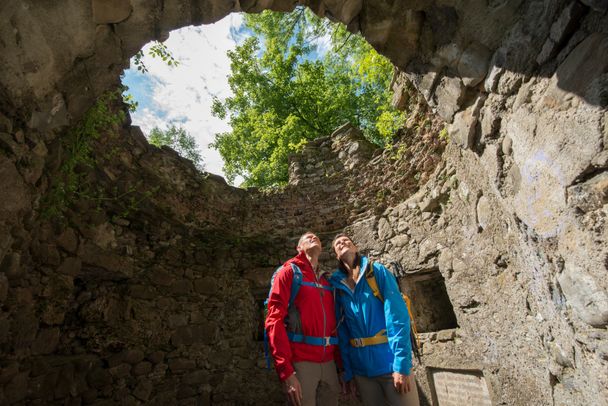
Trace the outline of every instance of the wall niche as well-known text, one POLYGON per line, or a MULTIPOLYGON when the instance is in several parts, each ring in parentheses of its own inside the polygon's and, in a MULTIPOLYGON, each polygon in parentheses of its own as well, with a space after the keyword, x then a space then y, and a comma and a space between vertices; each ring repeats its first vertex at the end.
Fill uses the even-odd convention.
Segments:
POLYGON ((402 291, 408 295, 412 301, 412 311, 417 328, 419 333, 433 332, 448 329, 457 328, 458 325, 452 304, 446 290, 445 281, 438 269, 421 272, 414 274, 408 275, 400 281, 402 291))

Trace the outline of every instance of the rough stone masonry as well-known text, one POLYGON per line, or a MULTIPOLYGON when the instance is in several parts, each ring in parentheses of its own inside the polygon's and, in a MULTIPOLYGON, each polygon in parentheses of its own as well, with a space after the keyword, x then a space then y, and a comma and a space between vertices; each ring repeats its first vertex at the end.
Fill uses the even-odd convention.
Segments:
POLYGON ((42 2, 7 0, 0 7, 0 196, 0 404, 280 404, 281 396, 274 374, 264 371, 260 341, 260 304, 271 269, 292 253, 296 233, 311 227, 327 239, 345 227, 371 256, 392 265, 415 302, 414 311, 423 332, 422 362, 415 369, 426 403, 608 405, 608 256, 606 219, 608 196, 608 2, 604 0, 494 0, 485 2, 324 0, 300 2, 322 16, 344 22, 351 31, 358 31, 401 70, 393 84, 396 105, 408 106, 411 85, 447 126, 450 140, 447 146, 432 136, 409 130, 402 138, 404 154, 375 151, 348 126, 308 146, 292 163, 290 186, 276 193, 230 188, 220 178, 202 175, 172 151, 149 146, 140 131, 127 120, 108 125, 91 144, 92 164, 77 166, 71 174, 95 189, 83 190, 51 215, 44 215, 50 195, 66 182, 66 162, 72 162, 67 145, 80 120, 101 95, 114 88, 130 57, 151 39, 163 39, 176 27, 214 22, 235 11, 292 10, 294 1, 70 1, 42 2))

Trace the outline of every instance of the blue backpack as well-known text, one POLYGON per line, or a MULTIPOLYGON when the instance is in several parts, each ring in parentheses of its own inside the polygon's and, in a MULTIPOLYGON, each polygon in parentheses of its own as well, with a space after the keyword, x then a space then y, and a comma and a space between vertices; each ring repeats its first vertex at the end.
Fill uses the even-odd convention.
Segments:
MULTIPOLYGON (((333 288, 314 282, 309 282, 303 281, 303 275, 300 269, 294 262, 290 263, 293 273, 293 277, 288 305, 288 314, 299 318, 297 311, 292 305, 302 285, 325 289, 331 291, 333 288)), ((287 334, 289 341, 323 346, 334 345, 338 344, 338 337, 318 337, 306 336, 289 330, 287 334)), ((268 304, 272 290, 277 274, 284 267, 281 264, 274 272, 271 278, 269 292, 264 304, 264 319, 267 319, 268 309, 268 304)), ((264 328, 264 351, 268 370, 271 367, 269 351, 269 340, 266 328, 264 328)), ((299 320, 293 322, 300 324, 299 320)), ((285 321, 287 325, 287 318, 285 321)))

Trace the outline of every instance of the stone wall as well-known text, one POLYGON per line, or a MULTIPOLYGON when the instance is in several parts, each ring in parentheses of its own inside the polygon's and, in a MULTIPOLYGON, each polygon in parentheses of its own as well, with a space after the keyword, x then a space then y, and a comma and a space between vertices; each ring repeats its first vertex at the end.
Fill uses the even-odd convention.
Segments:
POLYGON ((172 28, 215 21, 235 10, 292 9, 292 1, 45 2, 11 0, 0 6, 4 23, 0 28, 0 189, 3 199, 0 209, 0 398, 3 403, 253 403, 280 398, 275 379, 261 368, 258 306, 271 270, 293 252, 295 233, 311 227, 327 238, 346 225, 370 255, 403 268, 402 283, 412 292, 432 292, 441 299, 413 299, 426 306, 416 312, 431 331, 424 333, 423 360, 416 373, 429 402, 443 377, 482 376, 494 404, 607 404, 608 293, 606 256, 607 80, 608 3, 603 0, 452 2, 319 1, 306 3, 318 14, 343 21, 362 34, 404 72, 395 80, 396 104, 408 105, 406 87, 413 86, 448 126, 450 142, 439 163, 443 143, 416 131, 403 135, 405 148, 379 154, 357 139, 355 130, 344 128, 334 137, 310 145, 303 156, 320 160, 293 162, 291 184, 282 194, 235 190, 213 176, 205 179, 172 152, 149 147, 138 130, 125 124, 96 142, 94 165, 77 169, 103 193, 80 199, 63 210, 66 220, 41 217, 45 197, 59 181, 68 155, 62 141, 100 95, 117 85, 119 73, 145 41, 164 38, 172 28), (450 320, 428 311, 443 308, 452 305, 450 320))
POLYGON ((239 212, 246 192, 227 186, 223 179, 205 176, 171 150, 160 150, 147 144, 138 128, 126 124, 106 130, 99 140, 92 140, 94 166, 82 168, 103 193, 77 195, 51 217, 45 217, 45 198, 66 172, 56 159, 67 152, 54 139, 44 139, 37 131, 14 127, 3 132, 1 158, 3 173, 0 190, 13 201, 2 208, 2 254, 0 260, 0 287, 1 319, 0 404, 246 404, 258 399, 279 400, 278 387, 261 365, 261 347, 259 343, 260 310, 251 293, 250 282, 242 276, 245 266, 267 265, 264 255, 253 257, 253 244, 237 231, 243 217, 239 212), (40 165, 23 154, 42 157, 40 165))
MULTIPOLYGON (((381 184, 355 191, 355 182, 367 186, 376 173, 386 176, 394 166, 415 171, 419 164, 409 153, 396 158, 395 151, 381 151, 366 142, 359 131, 348 124, 306 147, 304 153, 292 157, 291 185, 275 192, 231 188, 221 178, 197 172, 192 164, 169 149, 150 146, 137 127, 131 127, 128 120, 103 129, 99 137, 88 139, 92 162, 78 164, 83 187, 60 202, 49 200, 57 188, 67 188, 66 155, 75 145, 58 142, 72 137, 69 129, 40 133, 6 119, 1 158, 7 174, 0 185, 5 195, 22 199, 4 207, 2 221, 4 247, 0 264, 3 335, 1 339, 0 401, 9 404, 83 403, 87 404, 142 403, 265 404, 282 403, 275 374, 266 370, 262 354, 262 306, 272 271, 294 253, 298 235, 308 229, 316 229, 326 242, 354 219, 382 210, 392 201, 381 184), (27 153, 41 157, 38 164, 28 159, 27 153)), ((444 144, 428 136, 424 142, 415 133, 409 142, 437 163, 444 144)), ((327 250, 322 257, 324 269, 331 270, 335 263, 327 250)), ((427 165, 418 179, 427 179, 432 168, 427 165)), ((111 110, 125 109, 115 102, 108 104, 111 110)))

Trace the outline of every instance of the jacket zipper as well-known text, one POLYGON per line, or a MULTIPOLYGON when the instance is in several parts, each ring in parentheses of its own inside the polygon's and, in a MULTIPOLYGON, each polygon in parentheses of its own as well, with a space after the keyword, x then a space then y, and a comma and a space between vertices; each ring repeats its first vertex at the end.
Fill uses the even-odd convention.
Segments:
MULTIPOLYGON (((324 306, 323 297, 323 288, 321 287, 317 287, 321 304, 323 315, 323 337, 326 337, 326 314, 324 306)), ((316 273, 313 268, 313 273, 315 277, 315 280, 318 285, 318 286, 322 286, 316 273)), ((323 354, 322 359, 325 360, 326 345, 323 345, 323 354)))
MULTIPOLYGON (((344 279, 344 278, 340 280, 340 282, 343 286, 340 288, 348 292, 351 296, 353 305, 355 305, 358 311, 360 311, 360 308, 357 302, 356 297, 356 291, 358 284, 359 280, 355 281, 355 285, 354 289, 351 290, 350 286, 347 283, 344 279)), ((359 320, 359 317, 356 317, 357 321, 359 321, 359 326, 360 331, 364 332, 366 331, 364 322, 359 320)), ((360 274, 358 279, 365 278, 363 277, 365 276, 360 274)), ((366 268, 367 266, 367 262, 366 264, 366 268)))

